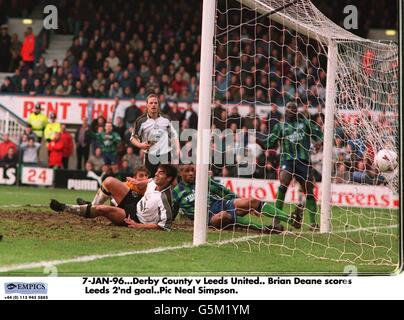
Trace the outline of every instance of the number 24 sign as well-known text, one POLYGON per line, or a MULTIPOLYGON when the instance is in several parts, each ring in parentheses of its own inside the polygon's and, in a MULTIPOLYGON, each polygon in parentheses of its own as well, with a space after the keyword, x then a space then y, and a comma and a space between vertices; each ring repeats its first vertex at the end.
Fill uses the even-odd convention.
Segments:
POLYGON ((22 175, 21 180, 23 184, 32 185, 48 186, 52 186, 53 185, 53 181, 54 173, 53 169, 40 168, 28 167, 24 167, 22 171, 22 175))

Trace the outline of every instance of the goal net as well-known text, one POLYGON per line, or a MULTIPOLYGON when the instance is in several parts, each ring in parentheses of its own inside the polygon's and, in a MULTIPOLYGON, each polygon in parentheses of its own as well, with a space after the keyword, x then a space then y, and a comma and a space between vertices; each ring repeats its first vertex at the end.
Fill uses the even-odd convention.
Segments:
MULTIPOLYGON (((333 261, 338 264, 320 271, 344 271, 338 267, 349 264, 368 266, 361 270, 375 271, 382 266, 396 267, 399 259, 398 168, 393 172, 380 174, 373 163, 374 156, 381 148, 398 152, 398 49, 396 43, 382 43, 360 38, 335 24, 325 16, 308 0, 218 0, 216 10, 212 123, 212 161, 210 169, 214 178, 240 197, 255 198, 281 208, 289 215, 299 203, 305 207, 303 227, 299 230, 284 222, 285 231, 280 234, 269 234, 260 229, 259 225, 273 225, 280 222, 266 216, 245 215, 250 223, 241 227, 239 223, 230 227, 230 231, 218 231, 222 240, 231 239, 233 244, 242 250, 263 251, 275 254, 333 261), (281 206, 278 198, 280 172, 289 154, 309 153, 310 180, 314 185, 313 196, 316 201, 316 209, 308 205, 309 195, 304 193, 298 182, 300 177, 297 169, 281 206), (290 145, 296 150, 288 150, 280 138, 277 144, 272 146, 265 143, 271 135, 285 133, 285 108, 290 101, 298 105, 297 119, 319 129, 306 132, 310 138, 310 144, 290 145), (317 231, 314 222, 322 225, 321 232, 317 231), (315 142, 324 139, 321 147, 315 142)), ((299 132, 282 139, 298 139, 299 132)))

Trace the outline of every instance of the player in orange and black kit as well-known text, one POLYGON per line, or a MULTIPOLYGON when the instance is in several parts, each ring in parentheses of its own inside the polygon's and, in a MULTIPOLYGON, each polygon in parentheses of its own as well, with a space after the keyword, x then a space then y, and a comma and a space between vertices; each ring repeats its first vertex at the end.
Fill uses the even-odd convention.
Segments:
POLYGON ((127 178, 127 182, 125 183, 132 192, 133 193, 143 196, 146 190, 147 186, 143 188, 141 188, 136 184, 135 184, 133 180, 137 181, 148 180, 150 175, 148 169, 144 166, 140 166, 135 169, 133 178, 127 178))
MULTIPOLYGON (((132 192, 131 197, 133 199, 132 204, 136 207, 137 202, 141 199, 145 192, 147 187, 147 183, 143 185, 138 182, 145 181, 149 181, 149 173, 148 169, 144 166, 139 166, 134 170, 134 174, 133 178, 127 177, 125 184, 132 192)), ((90 204, 91 202, 78 198, 76 202, 80 205, 90 204)), ((115 200, 111 196, 111 204, 114 206, 118 206, 115 200)), ((93 202, 94 205, 95 198, 93 202)), ((97 199, 97 194, 96 197, 97 199)))

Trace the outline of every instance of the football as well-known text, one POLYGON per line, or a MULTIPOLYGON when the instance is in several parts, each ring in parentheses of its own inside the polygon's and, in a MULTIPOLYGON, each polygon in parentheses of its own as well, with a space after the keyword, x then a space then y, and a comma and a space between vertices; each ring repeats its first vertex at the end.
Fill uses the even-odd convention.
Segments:
POLYGON ((381 150, 376 154, 374 162, 376 166, 380 171, 381 172, 389 172, 393 171, 397 168, 398 164, 397 153, 391 150, 384 149, 382 150, 381 150))

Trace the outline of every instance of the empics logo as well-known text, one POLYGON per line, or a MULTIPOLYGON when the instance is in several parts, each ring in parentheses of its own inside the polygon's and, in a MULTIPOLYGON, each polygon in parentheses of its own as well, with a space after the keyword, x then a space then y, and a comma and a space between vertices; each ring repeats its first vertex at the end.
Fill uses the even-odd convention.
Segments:
POLYGON ((13 283, 6 283, 4 284, 5 290, 5 294, 23 294, 27 295, 38 294, 47 294, 48 287, 46 283, 24 283, 17 282, 13 283))

